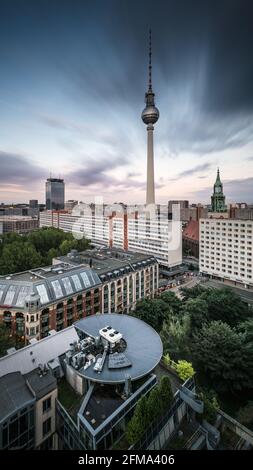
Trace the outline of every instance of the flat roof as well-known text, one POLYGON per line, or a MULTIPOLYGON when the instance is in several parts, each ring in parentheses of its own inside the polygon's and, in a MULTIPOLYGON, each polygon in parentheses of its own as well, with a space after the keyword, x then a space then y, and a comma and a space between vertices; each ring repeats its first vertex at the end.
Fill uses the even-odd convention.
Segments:
POLYGON ((11 372, 20 371, 23 375, 35 369, 41 364, 46 364, 50 361, 64 354, 69 348, 69 344, 78 340, 78 336, 75 327, 73 325, 53 334, 52 333, 48 336, 40 340, 26 346, 12 353, 0 358, 0 377, 11 372))
POLYGON ((99 374, 93 368, 94 364, 86 369, 82 367, 78 370, 79 374, 92 381, 106 383, 124 383, 128 375, 134 381, 150 373, 160 361, 163 353, 163 346, 159 335, 152 327, 141 320, 129 315, 119 314, 98 314, 82 319, 75 323, 75 328, 86 335, 96 338, 99 334, 99 330, 106 326, 110 326, 121 333, 126 343, 126 348, 124 351, 125 358, 132 364, 128 367, 109 369, 109 359, 110 355, 107 355, 105 361, 103 369, 99 374))
POLYGON ((63 262, 75 265, 92 263, 92 268, 99 275, 105 274, 111 271, 129 268, 130 270, 134 270, 150 262, 156 262, 156 259, 153 255, 121 250, 123 249, 106 248, 102 247, 77 253, 73 256, 71 252, 68 255, 57 258, 63 262))

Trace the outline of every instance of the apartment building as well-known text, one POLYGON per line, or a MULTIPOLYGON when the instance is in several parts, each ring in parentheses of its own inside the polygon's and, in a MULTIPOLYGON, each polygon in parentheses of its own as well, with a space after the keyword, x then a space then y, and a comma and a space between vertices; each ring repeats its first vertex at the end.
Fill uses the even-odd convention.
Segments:
POLYGON ((155 217, 148 217, 145 213, 141 213, 134 211, 130 214, 124 211, 120 214, 115 211, 108 215, 104 209, 100 211, 81 210, 70 213, 53 211, 45 211, 41 213, 40 220, 40 227, 55 227, 67 232, 72 232, 78 239, 83 235, 87 238, 96 243, 108 246, 141 253, 151 255, 156 257, 160 265, 168 270, 182 263, 182 228, 180 220, 168 220, 167 207, 166 213, 160 214, 156 214, 155 217))
POLYGON ((51 330, 59 331, 81 318, 98 313, 123 312, 127 313, 134 308, 137 300, 154 297, 158 289, 159 267, 157 260, 153 256, 114 249, 105 248, 90 250, 80 253, 75 250, 71 251, 68 255, 54 260, 52 265, 23 272, 0 277, 0 319, 7 327, 18 343, 24 344, 33 339, 38 339, 47 336, 51 330))
POLYGON ((241 285, 247 288, 253 289, 253 220, 224 219, 200 219, 200 272, 214 278, 220 279, 226 282, 241 285))

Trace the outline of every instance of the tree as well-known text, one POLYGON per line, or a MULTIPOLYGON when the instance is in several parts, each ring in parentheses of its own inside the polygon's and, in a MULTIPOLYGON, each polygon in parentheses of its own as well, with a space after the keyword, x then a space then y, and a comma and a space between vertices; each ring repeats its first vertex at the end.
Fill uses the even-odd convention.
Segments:
POLYGON ((182 380, 185 382, 188 378, 192 377, 195 373, 194 369, 191 363, 185 360, 179 360, 176 366, 176 370, 181 380, 182 380))
POLYGON ((172 313, 170 307, 163 300, 159 299, 145 299, 138 302, 135 310, 132 315, 144 321, 153 327, 158 332, 161 330, 164 320, 168 318, 172 313))
POLYGON ((48 252, 46 258, 46 264, 51 264, 54 257, 55 258, 59 256, 59 251, 55 248, 51 248, 48 252))
POLYGON ((66 255, 73 247, 79 251, 85 250, 89 245, 89 241, 85 239, 80 240, 76 240, 71 233, 66 233, 59 229, 50 227, 48 228, 43 228, 32 232, 27 235, 21 235, 17 233, 5 234, 0 237, 0 274, 8 274, 33 268, 47 264, 51 264, 52 258, 60 255, 61 254, 66 255))
POLYGON ((59 247, 61 255, 66 255, 73 249, 77 249, 78 243, 77 245, 77 241, 73 239, 74 240, 63 240, 59 247))
POLYGON ((14 242, 4 246, 0 262, 0 271, 2 274, 6 274, 23 271, 36 267, 41 265, 41 256, 37 252, 35 248, 28 242, 20 243, 22 242, 14 242))
POLYGON ((159 391, 161 403, 161 406, 162 410, 165 410, 170 408, 173 398, 173 394, 170 380, 168 376, 164 375, 165 376, 162 376, 159 387, 159 391))
POLYGON ((175 294, 174 292, 170 291, 166 291, 161 294, 161 299, 169 306, 172 311, 174 315, 178 315, 180 311, 182 302, 181 301, 175 294))
POLYGON ((130 444, 137 442, 142 436, 149 425, 150 424, 149 420, 148 401, 146 396, 142 396, 138 402, 135 408, 134 414, 127 426, 127 438, 130 444))
POLYGON ((207 289, 202 286, 199 284, 191 288, 190 289, 186 287, 182 287, 180 290, 183 296, 183 300, 194 299, 198 297, 202 294, 206 292, 207 289))
POLYGON ((213 289, 209 290, 205 296, 208 306, 208 318, 211 320, 220 320, 227 323, 232 327, 245 320, 250 316, 251 312, 247 304, 242 301, 239 295, 238 295, 230 288, 226 287, 221 289, 213 289))
POLYGON ((245 388, 249 388, 253 387, 253 351, 247 350, 244 335, 236 331, 227 324, 220 321, 213 321, 208 324, 204 324, 201 329, 194 334, 192 345, 192 354, 198 369, 206 373, 213 385, 215 389, 224 392, 230 391, 234 392, 245 388))
POLYGON ((240 408, 237 414, 237 419, 241 424, 246 425, 250 425, 250 428, 252 431, 253 427, 253 401, 249 401, 245 406, 240 408))
POLYGON ((208 302, 200 297, 196 297, 198 298, 189 299, 185 302, 184 302, 181 310, 182 314, 187 315, 189 315, 191 320, 191 326, 192 330, 194 330, 201 327, 203 323, 207 322, 208 320, 208 302))
POLYGON ((5 325, 6 324, 0 323, 0 357, 6 355, 7 349, 13 346, 14 346, 14 341, 5 325))
POLYGON ((215 393, 213 390, 205 391, 207 390, 200 392, 200 399, 203 401, 204 405, 204 409, 202 418, 204 419, 211 424, 215 424, 217 416, 217 412, 219 408, 219 404, 215 393))
POLYGON ((189 356, 190 334, 190 317, 187 315, 185 315, 181 318, 177 317, 173 317, 163 323, 163 327, 161 331, 161 337, 163 344, 165 352, 171 356, 173 360, 176 360, 183 357, 187 358, 189 356))
POLYGON ((155 386, 151 391, 149 394, 147 403, 148 407, 148 411, 149 421, 151 423, 161 414, 162 410, 160 404, 160 394, 158 386, 155 386))

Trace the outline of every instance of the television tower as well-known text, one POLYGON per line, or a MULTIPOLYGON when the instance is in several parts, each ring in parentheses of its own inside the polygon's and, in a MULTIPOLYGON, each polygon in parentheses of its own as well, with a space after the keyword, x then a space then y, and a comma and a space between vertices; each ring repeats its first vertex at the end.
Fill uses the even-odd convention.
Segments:
POLYGON ((154 161, 153 138, 154 125, 159 118, 159 112, 155 104, 154 99, 155 95, 152 89, 152 44, 151 29, 149 32, 149 64, 148 71, 149 69, 148 77, 149 75, 148 84, 148 90, 145 94, 145 100, 146 106, 143 111, 141 116, 143 121, 147 126, 147 177, 146 200, 146 204, 155 204, 155 194, 154 171, 154 161))

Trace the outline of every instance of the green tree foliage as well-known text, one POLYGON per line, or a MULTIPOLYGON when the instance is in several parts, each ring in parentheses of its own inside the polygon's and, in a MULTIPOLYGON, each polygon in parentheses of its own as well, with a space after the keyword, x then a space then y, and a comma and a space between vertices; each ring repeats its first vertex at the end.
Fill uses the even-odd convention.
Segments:
POLYGON ((212 390, 205 390, 200 393, 200 399, 203 401, 204 405, 204 410, 203 415, 202 417, 211 424, 215 424, 217 416, 217 412, 219 408, 219 404, 215 392, 212 390))
POLYGON ((164 322, 160 335, 163 343, 165 353, 169 353, 169 354, 174 361, 183 357, 187 358, 189 354, 190 334, 190 318, 188 315, 184 315, 182 318, 174 316, 164 322))
POLYGON ((239 422, 244 425, 249 426, 252 431, 253 427, 253 401, 249 401, 245 406, 240 408, 238 412, 236 417, 239 422))
POLYGON ((32 232, 27 235, 21 235, 14 233, 2 235, 0 245, 0 274, 7 274, 22 271, 51 263, 53 257, 61 255, 65 255, 72 249, 77 249, 79 252, 85 250, 89 245, 89 241, 85 239, 76 240, 71 233, 66 233, 61 230, 54 228, 43 228, 32 232))
POLYGON ((180 290, 182 294, 184 300, 193 299, 197 298, 198 297, 202 294, 206 292, 206 288, 200 285, 197 285, 193 287, 189 289, 190 288, 182 287, 180 290))
POLYGON ((238 332, 227 324, 220 321, 213 321, 208 324, 204 325, 199 331, 194 334, 194 339, 192 345, 192 354, 198 368, 206 373, 208 377, 212 380, 216 389, 225 392, 230 391, 234 392, 245 388, 249 388, 253 387, 253 352, 249 352, 246 347, 245 339, 244 335, 238 332))
POLYGON ((191 363, 185 360, 179 360, 176 366, 176 370, 181 380, 185 381, 189 378, 193 376, 195 372, 193 367, 191 363))
POLYGON ((167 303, 161 299, 145 299, 138 302, 137 303, 135 311, 134 310, 133 315, 151 325, 155 330, 159 332, 161 330, 164 320, 169 317, 172 313, 171 309, 167 303))
POLYGON ((7 354, 6 353, 7 349, 15 345, 13 338, 12 337, 11 338, 8 330, 6 327, 3 323, 0 323, 0 357, 1 357, 7 354))
POLYGON ((209 320, 220 320, 227 323, 232 327, 245 320, 250 316, 251 312, 247 304, 242 301, 239 295, 238 295, 231 289, 226 287, 221 289, 213 289, 209 290, 206 294, 202 295, 202 298, 205 297, 208 305, 208 316, 209 320))
POLYGON ((162 410, 161 404, 160 401, 160 394, 158 386, 155 386, 151 391, 148 397, 148 410, 149 422, 151 423, 161 414, 162 410))
POLYGON ((192 330, 196 330, 194 329, 199 328, 203 325, 202 324, 207 322, 209 318, 208 315, 208 302, 200 297, 198 297, 191 299, 191 298, 184 302, 181 309, 181 313, 185 315, 189 315, 189 316, 191 320, 191 326, 192 330))
POLYGON ((137 442, 141 438, 152 422, 160 417, 164 411, 170 408, 173 399, 173 395, 170 380, 166 375, 161 378, 160 384, 155 386, 151 391, 148 396, 149 397, 144 396, 139 400, 136 406, 133 416, 129 422, 127 426, 127 439, 129 444, 133 444, 137 442))
POLYGON ((15 272, 23 271, 29 269, 34 268, 42 264, 42 259, 40 255, 36 250, 33 245, 26 241, 22 243, 15 241, 4 246, 1 257, 0 262, 0 270, 1 274, 7 274, 15 272))
POLYGON ((149 420, 148 401, 146 396, 142 396, 138 402, 135 409, 134 414, 128 424, 127 429, 127 437, 129 444, 133 444, 140 439, 147 428, 149 424, 149 420))
POLYGON ((169 377, 165 375, 161 379, 159 387, 159 390, 161 405, 162 410, 166 410, 166 409, 170 408, 173 398, 173 394, 169 377))
POLYGON ((161 294, 161 299, 169 306, 175 316, 176 315, 180 313, 180 311, 182 302, 181 301, 176 295, 174 292, 170 291, 166 291, 161 294))

